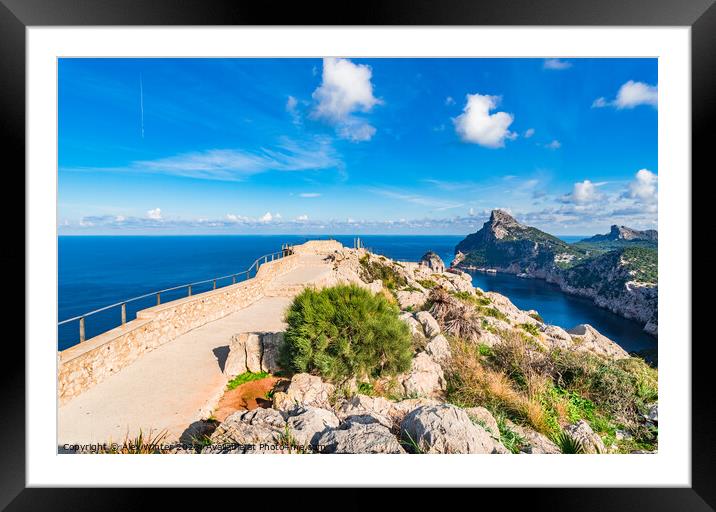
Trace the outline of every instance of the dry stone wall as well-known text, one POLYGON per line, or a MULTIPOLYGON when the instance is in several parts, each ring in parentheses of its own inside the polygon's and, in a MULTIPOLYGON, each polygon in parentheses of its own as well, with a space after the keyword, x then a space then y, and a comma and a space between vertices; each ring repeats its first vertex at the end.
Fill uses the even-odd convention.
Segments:
POLYGON ((269 283, 275 278, 288 272, 297 266, 300 252, 330 251, 336 241, 318 241, 297 246, 296 254, 273 261, 269 261, 260 266, 256 277, 233 285, 173 301, 138 312, 136 319, 70 348, 58 353, 58 397, 61 405, 130 364, 143 354, 175 339, 186 332, 223 317, 250 305, 263 297, 269 283))

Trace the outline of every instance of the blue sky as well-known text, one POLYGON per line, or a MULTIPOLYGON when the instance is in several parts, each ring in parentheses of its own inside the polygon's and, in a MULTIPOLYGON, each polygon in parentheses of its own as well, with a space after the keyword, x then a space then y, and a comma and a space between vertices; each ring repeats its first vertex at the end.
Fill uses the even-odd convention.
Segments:
POLYGON ((299 233, 324 234, 381 233, 464 234, 477 230, 493 208, 505 208, 524 222, 557 234, 590 234, 607 231, 613 223, 655 229, 657 216, 657 59, 61 59, 59 63, 59 221, 61 234, 299 233))

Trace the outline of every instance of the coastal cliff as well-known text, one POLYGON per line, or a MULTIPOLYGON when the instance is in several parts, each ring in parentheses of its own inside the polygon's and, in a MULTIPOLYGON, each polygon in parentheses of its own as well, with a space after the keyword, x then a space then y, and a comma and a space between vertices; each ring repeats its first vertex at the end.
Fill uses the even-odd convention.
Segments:
POLYGON ((589 238, 573 244, 569 244, 552 235, 533 227, 524 225, 502 210, 493 210, 490 219, 475 233, 469 235, 456 246, 452 266, 465 270, 491 270, 542 279, 559 285, 563 292, 591 298, 599 306, 644 324, 644 330, 656 337, 658 325, 657 301, 658 297, 657 252, 658 236, 656 230, 640 231, 623 226, 612 226, 610 233, 589 238))

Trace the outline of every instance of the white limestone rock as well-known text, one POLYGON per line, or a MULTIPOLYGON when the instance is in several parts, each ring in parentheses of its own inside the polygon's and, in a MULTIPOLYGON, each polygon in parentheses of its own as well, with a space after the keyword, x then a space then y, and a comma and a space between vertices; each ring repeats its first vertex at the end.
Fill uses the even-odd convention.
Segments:
POLYGON ((413 450, 417 450, 423 453, 449 453, 474 454, 509 453, 505 447, 497 441, 483 428, 473 422, 465 411, 451 405, 443 405, 420 407, 408 414, 401 424, 401 440, 413 446, 413 450))
POLYGON ((583 446, 585 453, 606 453, 606 448, 600 436, 593 431, 587 422, 583 420, 580 420, 576 423, 568 426, 564 428, 564 431, 583 446))
POLYGON ((446 387, 446 383, 444 373, 440 365, 427 354, 423 352, 414 357, 412 362, 410 371, 401 377, 400 381, 406 396, 425 397, 436 397, 441 396, 446 387))
POLYGON ((438 323, 435 319, 429 312, 425 311, 420 311, 415 314, 415 318, 420 322, 427 337, 431 338, 441 333, 440 327, 438 323))

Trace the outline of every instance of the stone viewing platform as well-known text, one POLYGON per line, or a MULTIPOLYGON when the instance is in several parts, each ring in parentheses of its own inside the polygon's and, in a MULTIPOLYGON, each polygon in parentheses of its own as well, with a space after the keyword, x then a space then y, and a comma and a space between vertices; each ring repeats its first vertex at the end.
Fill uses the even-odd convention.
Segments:
POLYGON ((324 260, 327 255, 343 247, 338 241, 316 240, 294 247, 292 255, 262 264, 255 277, 233 285, 169 302, 140 311, 134 320, 58 353, 59 443, 118 441, 142 431, 166 429, 170 438, 177 439, 189 424, 208 415, 224 390, 227 380, 223 370, 232 336, 244 332, 280 331, 284 329, 283 313, 293 297, 307 285, 322 286, 331 276, 332 263, 324 260))

